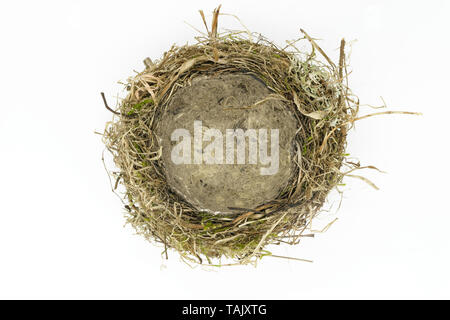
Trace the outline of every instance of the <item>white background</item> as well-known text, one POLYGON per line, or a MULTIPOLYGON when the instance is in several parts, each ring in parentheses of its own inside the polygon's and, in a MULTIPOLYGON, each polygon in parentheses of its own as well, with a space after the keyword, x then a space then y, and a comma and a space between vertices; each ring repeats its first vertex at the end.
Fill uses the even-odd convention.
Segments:
MULTIPOLYGON (((365 165, 373 164, 388 173, 365 172, 381 188, 377 192, 361 181, 348 179, 342 208, 320 216, 317 226, 339 218, 329 231, 294 247, 277 246, 270 249, 276 254, 315 260, 312 264, 265 257, 256 268, 250 266, 209 269, 188 267, 171 251, 168 262, 161 257, 162 249, 145 241, 124 224, 122 204, 111 191, 101 160, 103 145, 95 130, 102 131, 111 114, 104 109, 99 93, 104 90, 112 106, 123 90, 117 82, 143 69, 142 61, 146 56, 156 59, 173 43, 184 44, 199 34, 184 22, 204 30, 197 9, 203 9, 211 18, 211 11, 220 2, 206 1, 10 1, 0 4, 0 104, 0 298, 247 298, 450 298, 450 213, 448 205, 449 167, 449 26, 450 3, 445 1, 222 1, 222 12, 237 14, 250 30, 260 32, 280 45, 300 36, 300 27, 321 40, 319 44, 337 60, 340 37, 353 42, 351 60, 351 86, 363 103, 380 105, 382 95, 391 110, 423 111, 423 116, 383 116, 362 120, 349 134, 349 152, 365 165)), ((219 28, 237 29, 240 25, 231 16, 222 16, 219 28)), ((374 112, 366 106, 360 114, 374 112)))

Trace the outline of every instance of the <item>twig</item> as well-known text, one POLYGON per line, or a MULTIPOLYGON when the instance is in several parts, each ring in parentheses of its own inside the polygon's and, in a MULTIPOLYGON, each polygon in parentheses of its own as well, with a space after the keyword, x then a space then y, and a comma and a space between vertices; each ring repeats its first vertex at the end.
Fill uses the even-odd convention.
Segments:
POLYGON ((339 78, 342 83, 343 77, 343 72, 345 60, 345 39, 342 39, 341 42, 340 49, 339 66, 339 78))
POLYGON ((105 97, 105 95, 102 91, 101 94, 101 95, 105 106, 107 110, 108 110, 113 113, 117 115, 126 117, 130 117, 129 115, 125 115, 121 113, 116 111, 109 107, 105 97))

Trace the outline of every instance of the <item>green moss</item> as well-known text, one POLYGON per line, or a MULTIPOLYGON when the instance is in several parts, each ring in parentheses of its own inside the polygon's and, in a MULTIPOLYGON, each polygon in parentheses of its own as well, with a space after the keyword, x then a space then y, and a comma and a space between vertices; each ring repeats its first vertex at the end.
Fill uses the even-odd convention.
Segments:
POLYGON ((147 105, 148 104, 153 104, 153 101, 150 97, 149 99, 145 99, 141 101, 140 102, 133 105, 131 107, 127 114, 130 115, 132 115, 141 110, 143 106, 147 105))

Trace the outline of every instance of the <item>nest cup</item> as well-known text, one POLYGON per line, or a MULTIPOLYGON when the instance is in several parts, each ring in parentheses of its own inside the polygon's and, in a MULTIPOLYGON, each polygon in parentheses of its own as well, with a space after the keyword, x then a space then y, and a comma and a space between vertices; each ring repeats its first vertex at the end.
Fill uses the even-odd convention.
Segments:
MULTIPOLYGON (((220 7, 214 11, 212 26, 207 36, 198 37, 195 45, 174 46, 158 61, 145 60, 146 69, 128 80, 127 86, 128 94, 114 112, 114 119, 107 124, 104 134, 104 142, 111 153, 118 170, 111 173, 116 182, 115 189, 121 183, 125 188, 124 198, 127 220, 137 231, 148 239, 164 244, 164 252, 173 247, 185 260, 222 266, 221 257, 231 258, 237 264, 251 263, 272 253, 264 249, 267 245, 283 243, 297 244, 303 236, 311 236, 310 228, 312 219, 320 212, 328 193, 340 183, 345 174, 341 170, 342 165, 355 166, 345 160, 346 134, 356 118, 358 107, 357 98, 352 95, 346 83, 347 78, 344 49, 345 42, 342 40, 339 62, 334 64, 313 39, 304 32, 301 38, 281 48, 260 36, 244 32, 216 33, 220 7), (263 185, 260 193, 268 192, 266 196, 253 202, 258 192, 238 207, 233 198, 226 195, 216 210, 208 210, 208 199, 214 199, 212 194, 200 201, 174 181, 176 173, 171 176, 168 161, 164 155, 162 133, 171 123, 170 111, 177 105, 176 98, 188 95, 191 86, 214 79, 222 82, 234 77, 253 77, 265 88, 264 96, 247 105, 237 104, 237 109, 245 108, 239 116, 245 119, 264 110, 264 104, 279 113, 283 123, 293 123, 284 159, 289 159, 282 178, 263 185), (297 42, 307 42, 311 49, 304 53, 297 49, 297 42)), ((227 182, 231 185, 244 178, 239 176, 234 180, 227 182)), ((259 179, 250 175, 247 180, 259 179)), ((216 188, 220 183, 220 179, 216 179, 216 188)), ((213 193, 220 193, 220 188, 213 193)))

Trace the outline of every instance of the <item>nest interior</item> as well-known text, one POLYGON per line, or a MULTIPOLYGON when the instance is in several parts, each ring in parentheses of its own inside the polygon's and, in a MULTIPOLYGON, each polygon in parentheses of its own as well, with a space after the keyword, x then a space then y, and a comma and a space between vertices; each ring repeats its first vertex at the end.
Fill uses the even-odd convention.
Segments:
POLYGON ((277 99, 271 99, 271 92, 263 83, 252 76, 240 73, 233 73, 206 77, 198 77, 193 80, 191 85, 178 89, 164 111, 160 121, 156 122, 156 131, 162 151, 161 162, 169 187, 198 209, 223 214, 232 212, 229 208, 254 208, 276 199, 292 179, 295 166, 292 159, 294 153, 293 142, 299 124, 283 103, 277 99), (240 139, 241 147, 239 160, 237 154, 237 138, 230 135, 226 137, 226 132, 240 132, 245 140, 240 139), (180 154, 186 163, 173 162, 171 157, 177 145, 182 146, 180 154), (181 129, 189 132, 189 136, 178 141, 171 138, 174 133, 181 129), (271 145, 277 143, 277 150, 271 150, 271 145), (188 150, 183 150, 188 140, 190 142, 188 150), (209 137, 208 132, 212 132, 216 136, 209 137), (199 164, 193 161, 199 159, 203 162, 199 164), (264 149, 262 156, 259 147, 264 149), (274 128, 277 134, 273 138, 274 128), (257 141, 265 137, 264 142, 257 141), (200 157, 194 154, 198 150, 200 157), (193 129, 196 122, 198 129, 193 129), (254 157, 251 164, 250 156, 254 157))
MULTIPOLYGON (((345 174, 340 170, 343 165, 353 166, 345 160, 346 137, 348 129, 352 126, 358 110, 357 98, 352 95, 346 83, 347 78, 343 40, 338 64, 333 63, 313 39, 305 33, 302 37, 282 49, 258 35, 241 32, 217 33, 218 9, 213 14, 212 27, 207 36, 197 38, 197 43, 192 45, 174 46, 154 63, 146 59, 146 69, 128 80, 127 86, 128 94, 115 111, 114 119, 107 124, 104 134, 104 142, 111 153, 118 170, 111 172, 118 184, 124 185, 124 200, 128 222, 146 238, 163 244, 165 254, 170 247, 179 252, 182 258, 194 262, 220 266, 222 257, 230 258, 238 264, 250 263, 272 253, 264 249, 269 244, 298 243, 323 205, 328 193, 340 183, 345 174), (205 78, 219 78, 238 74, 252 76, 263 82, 271 100, 281 104, 291 113, 296 125, 292 139, 291 168, 289 172, 289 182, 281 181, 277 195, 264 198, 254 207, 233 209, 231 213, 218 215, 201 209, 175 191, 165 170, 162 144, 158 137, 158 126, 164 121, 164 115, 179 92, 205 78), (305 40, 312 48, 307 52, 299 51, 294 43, 305 40)), ((255 113, 261 105, 255 103, 249 107, 255 113)), ((244 206, 250 206, 255 203, 247 202, 244 206)), ((234 206, 221 203, 228 208, 234 206)))

